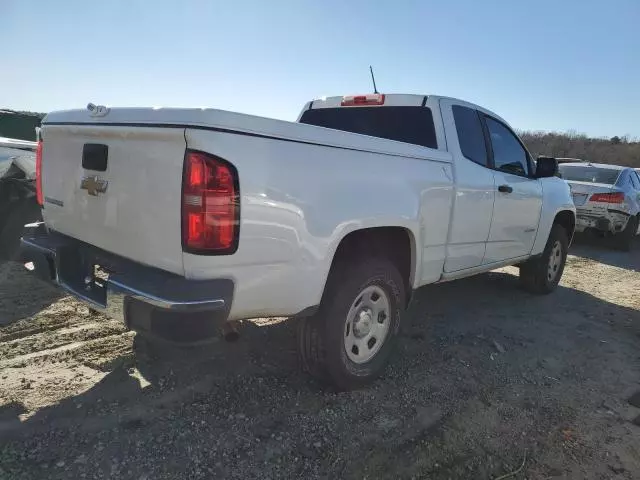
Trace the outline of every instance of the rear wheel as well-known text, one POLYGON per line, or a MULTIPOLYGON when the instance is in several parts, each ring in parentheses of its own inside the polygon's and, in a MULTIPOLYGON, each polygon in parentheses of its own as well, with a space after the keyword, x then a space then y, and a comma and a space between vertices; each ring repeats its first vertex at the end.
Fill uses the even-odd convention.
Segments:
POLYGON ((534 259, 529 260, 521 265, 520 272, 520 277, 521 283, 525 289, 533 293, 542 294, 547 294, 552 292, 557 286, 560 280, 565 266, 568 247, 568 238, 566 230, 560 224, 554 224, 552 228, 546 245, 542 255, 534 259))
POLYGON ((618 249, 624 251, 629 251, 632 249, 635 238, 638 228, 639 220, 637 216, 632 216, 634 217, 630 217, 624 230, 620 232, 613 237, 614 246, 618 249))
POLYGON ((402 278, 394 264, 385 258, 362 258, 336 268, 331 273, 319 312, 312 317, 299 319, 299 351, 304 368, 321 380, 332 384, 340 390, 347 390, 360 387, 370 382, 382 373, 388 362, 398 331, 406 294, 402 278))

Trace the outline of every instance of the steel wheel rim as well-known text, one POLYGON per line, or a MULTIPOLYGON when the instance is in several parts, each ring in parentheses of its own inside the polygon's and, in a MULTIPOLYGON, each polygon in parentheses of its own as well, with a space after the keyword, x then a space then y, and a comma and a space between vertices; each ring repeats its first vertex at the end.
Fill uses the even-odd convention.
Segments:
POLYGON ((561 266, 562 262, 562 246, 559 240, 555 242, 552 248, 549 260, 547 273, 547 277, 549 281, 553 281, 557 276, 561 266))
POLYGON ((371 360, 381 349, 388 335, 391 321, 390 308, 390 301, 387 294, 381 287, 374 285, 362 290, 352 304, 346 318, 343 335, 344 347, 348 358, 356 364, 362 364, 371 360))

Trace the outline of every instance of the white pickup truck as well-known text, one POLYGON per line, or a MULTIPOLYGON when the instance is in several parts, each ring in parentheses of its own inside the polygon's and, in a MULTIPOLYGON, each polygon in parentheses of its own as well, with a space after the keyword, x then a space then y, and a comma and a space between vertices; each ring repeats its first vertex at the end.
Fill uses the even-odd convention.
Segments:
POLYGON ((22 238, 24 265, 82 300, 124 320, 130 329, 178 342, 196 342, 216 335, 222 325, 241 319, 272 316, 299 316, 300 354, 307 370, 343 389, 361 386, 383 371, 412 292, 420 286, 461 278, 508 265, 519 265, 523 286, 536 293, 549 293, 559 284, 575 225, 575 209, 567 184, 555 176, 558 162, 551 158, 539 158, 536 163, 505 121, 488 110, 460 100, 435 96, 366 94, 310 101, 294 123, 211 109, 109 108, 90 104, 87 110, 52 112, 43 120, 37 160, 37 196, 43 208, 44 221, 22 238))

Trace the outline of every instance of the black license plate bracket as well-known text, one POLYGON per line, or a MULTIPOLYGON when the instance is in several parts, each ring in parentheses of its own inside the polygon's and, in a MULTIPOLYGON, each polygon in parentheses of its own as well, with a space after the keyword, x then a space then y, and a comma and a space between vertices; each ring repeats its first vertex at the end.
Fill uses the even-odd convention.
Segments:
POLYGON ((108 146, 103 144, 98 144, 88 143, 83 146, 82 161, 82 166, 84 169, 102 172, 107 171, 108 150, 108 146))
POLYGON ((84 299, 102 306, 106 306, 107 300, 107 282, 108 278, 105 273, 96 273, 104 271, 95 263, 95 259, 91 254, 75 248, 65 247, 58 250, 56 257, 58 273, 58 281, 71 291, 84 299))

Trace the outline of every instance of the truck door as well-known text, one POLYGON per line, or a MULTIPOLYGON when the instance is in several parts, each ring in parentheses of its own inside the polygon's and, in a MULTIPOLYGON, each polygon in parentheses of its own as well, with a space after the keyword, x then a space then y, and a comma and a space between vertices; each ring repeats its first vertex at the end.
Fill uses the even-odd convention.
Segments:
POLYGON ((490 148, 490 158, 494 171, 496 195, 490 232, 483 264, 488 264, 527 255, 531 252, 538 228, 542 205, 542 187, 540 181, 532 177, 532 164, 529 153, 509 127, 491 116, 481 114, 490 148))
POLYGON ((454 160, 455 184, 455 193, 446 252, 444 271, 448 273, 481 265, 484 257, 491 224, 495 196, 494 173, 489 167, 489 157, 480 116, 477 111, 461 102, 441 98, 440 107, 446 133, 448 150, 452 153, 454 160))

